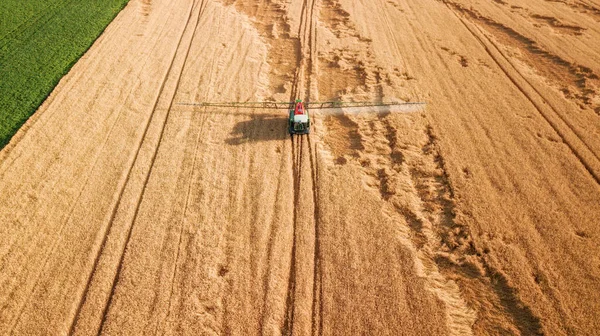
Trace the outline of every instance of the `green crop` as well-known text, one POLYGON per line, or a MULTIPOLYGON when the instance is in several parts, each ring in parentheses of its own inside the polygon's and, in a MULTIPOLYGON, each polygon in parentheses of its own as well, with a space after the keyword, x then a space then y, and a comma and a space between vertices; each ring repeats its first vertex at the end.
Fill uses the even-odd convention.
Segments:
POLYGON ((36 110, 47 97, 59 81, 88 49, 108 25, 126 4, 129 0, 0 0, 0 149, 4 147, 15 133, 36 110))

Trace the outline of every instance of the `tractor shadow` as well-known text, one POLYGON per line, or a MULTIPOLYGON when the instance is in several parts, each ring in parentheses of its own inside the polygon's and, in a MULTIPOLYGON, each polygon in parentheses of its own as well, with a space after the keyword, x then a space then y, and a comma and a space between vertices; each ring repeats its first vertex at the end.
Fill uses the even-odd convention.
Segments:
POLYGON ((289 136, 287 128, 288 126, 288 120, 286 117, 267 115, 268 116, 254 115, 251 119, 239 122, 236 124, 230 134, 232 136, 224 142, 230 145, 239 145, 251 142, 256 142, 280 140, 286 140, 289 136))

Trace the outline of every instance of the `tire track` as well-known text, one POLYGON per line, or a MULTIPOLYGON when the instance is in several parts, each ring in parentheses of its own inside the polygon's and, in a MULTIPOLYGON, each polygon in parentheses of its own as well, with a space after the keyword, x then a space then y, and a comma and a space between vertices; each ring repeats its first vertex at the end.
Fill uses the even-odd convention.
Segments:
MULTIPOLYGON (((84 303, 91 285, 94 274, 104 249, 118 210, 121 204, 122 197, 127 185, 130 180, 133 168, 138 159, 144 140, 146 140, 148 131, 155 117, 156 112, 167 82, 172 73, 174 64, 183 41, 186 32, 191 22, 193 14, 198 2, 194 1, 191 6, 189 14, 173 57, 165 76, 160 87, 158 97, 154 104, 151 115, 148 122, 145 127, 144 132, 138 144, 136 153, 128 170, 126 179, 119 193, 118 200, 114 207, 99 250, 96 254, 93 266, 86 282, 86 286, 82 295, 75 314, 70 324, 69 334, 73 334, 79 318, 84 303)), ((112 301, 115 289, 119 279, 125 253, 130 240, 133 226, 138 214, 139 209, 156 157, 161 142, 163 137, 165 128, 173 102, 175 91, 170 99, 170 103, 160 131, 159 139, 155 147, 150 163, 150 167, 145 177, 144 183, 140 194, 136 203, 133 219, 127 230, 126 238, 121 252, 119 261, 107 303, 102 310, 102 320, 99 328, 96 334, 101 334, 105 324, 108 310, 112 301)), ((198 17, 195 28, 197 28, 201 14, 204 8, 204 0, 200 4, 198 17)), ((192 33, 192 37, 185 53, 184 65, 189 53, 194 36, 192 33)), ((183 72, 184 66, 181 69, 177 75, 176 87, 178 87, 181 76, 183 72)))
MULTIPOLYGON (((260 335, 265 335, 265 327, 268 317, 266 313, 268 305, 269 292, 269 286, 270 274, 272 274, 273 265, 272 261, 275 253, 275 247, 274 238, 276 234, 275 224, 275 220, 273 220, 270 225, 269 240, 267 252, 267 260, 269 261, 267 269, 262 280, 264 291, 262 308, 263 316, 261 317, 260 328, 260 335)), ((281 181, 284 179, 285 171, 286 155, 282 153, 276 189, 276 195, 281 195, 282 185, 281 181)), ((289 293, 290 282, 288 279, 288 291, 289 293)))
MULTIPOLYGON (((257 28, 271 40, 270 53, 271 64, 279 68, 281 73, 288 73, 292 75, 271 74, 272 82, 278 83, 283 79, 291 84, 287 96, 291 103, 289 109, 295 108, 293 103, 297 98, 308 102, 314 97, 311 83, 316 52, 315 43, 316 38, 314 14, 317 4, 317 0, 304 0, 296 6, 297 14, 285 12, 281 4, 268 1, 255 4, 242 1, 235 4, 240 10, 257 19, 257 28), (299 18, 299 26, 293 32, 289 31, 288 22, 282 17, 286 15, 299 18), (277 27, 283 27, 284 32, 273 33, 273 18, 277 27), (291 52, 281 54, 282 46, 289 46, 284 49, 291 52), (294 68, 288 68, 290 57, 294 68)), ((313 304, 311 294, 307 295, 309 285, 312 294, 314 277, 313 273, 314 265, 310 264, 314 258, 312 249, 314 240, 311 230, 312 214, 308 220, 306 209, 313 205, 307 194, 303 192, 313 183, 311 178, 307 178, 307 167, 313 167, 308 155, 312 155, 308 141, 308 136, 298 135, 291 135, 293 196, 292 233, 291 252, 283 317, 282 334, 288 335, 310 331, 312 312, 309 312, 308 321, 306 314, 313 304)), ((263 317, 260 329, 264 328, 266 316, 263 317)))
POLYGON ((488 37, 478 27, 473 27, 468 23, 455 10, 462 10, 453 3, 447 0, 441 0, 481 45, 507 77, 524 96, 528 99, 538 112, 543 119, 547 122, 563 141, 595 181, 600 185, 600 159, 590 147, 582 138, 578 131, 573 128, 556 109, 522 73, 516 68, 505 54, 500 49, 495 42, 488 37))
MULTIPOLYGON (((294 219, 292 255, 290 269, 290 281, 288 285, 287 312, 283 333, 289 335, 294 334, 295 310, 299 309, 296 295, 297 289, 298 276, 305 278, 300 283, 311 281, 311 289, 312 297, 302 297, 302 303, 307 299, 310 303, 310 332, 314 335, 320 335, 322 328, 322 310, 321 303, 322 291, 320 265, 319 216, 320 212, 318 202, 316 155, 310 134, 305 136, 301 135, 291 135, 293 156, 294 196, 294 219), (305 225, 306 219, 299 212, 304 208, 301 204, 312 206, 313 213, 309 221, 313 222, 313 235, 307 245, 300 252, 298 245, 299 235, 307 236, 307 228, 300 229, 297 225, 305 225), (309 257, 308 253, 312 253, 310 274, 298 274, 299 252, 305 264, 304 258, 309 257), (307 154, 311 177, 309 181, 303 179, 304 161, 307 154), (311 183, 310 201, 302 192, 304 183, 311 183)), ((300 49, 297 55, 299 66, 296 70, 291 92, 290 102, 302 97, 306 102, 318 95, 317 82, 313 80, 316 70, 316 29, 315 14, 316 0, 305 0, 302 5, 302 9, 298 34, 300 43, 300 49)))
POLYGON ((312 335, 321 335, 323 328, 323 305, 322 301, 323 297, 322 265, 321 246, 321 239, 320 224, 321 212, 319 204, 320 199, 318 160, 316 149, 316 143, 314 148, 310 136, 307 138, 308 142, 311 168, 314 209, 314 231, 313 284, 312 324, 312 335))
MULTIPOLYGON (((570 123, 565 120, 556 109, 542 94, 514 65, 500 49, 495 42, 482 32, 480 28, 466 22, 455 10, 462 10, 455 7, 454 3, 445 1, 446 5, 460 21, 475 39, 479 41, 489 55, 507 77, 527 99, 534 107, 543 119, 549 124, 592 177, 596 183, 600 184, 599 171, 600 165, 597 161, 598 157, 570 123)), ((543 334, 543 330, 539 315, 535 315, 529 306, 519 298, 518 293, 509 283, 505 275, 490 264, 485 258, 477 257, 491 281, 493 291, 500 299, 501 303, 505 310, 512 318, 516 327, 524 334, 543 334)), ((553 306, 564 321, 569 314, 559 305, 553 306)), ((570 327, 562 325, 567 331, 570 327)))
MULTIPOLYGON (((82 184, 77 193, 77 194, 67 212, 67 215, 60 221, 64 223, 59 227, 59 232, 63 232, 64 228, 71 217, 74 211, 78 201, 89 181, 92 171, 98 164, 101 154, 109 140, 110 136, 113 132, 119 119, 123 114, 123 109, 119 109, 113 122, 110 126, 95 157, 82 184)), ((0 154, 0 157, 4 158, 8 157, 8 153, 14 148, 14 142, 21 140, 22 136, 17 137, 16 133, 11 142, 11 144, 6 146, 0 154)), ((21 155, 17 155, 11 162, 7 163, 0 159, 2 162, 2 170, 0 170, 0 176, 4 176, 4 174, 21 155)), ((59 234, 60 239, 55 242, 44 260, 44 268, 47 263, 49 256, 53 254, 62 238, 62 234, 59 234)), ((2 251, 0 254, 4 255, 7 253, 11 253, 11 249, 9 245, 6 250, 9 252, 2 251)), ((32 123, 37 121, 37 113, 30 118, 32 123)), ((53 189, 57 182, 55 179, 50 189, 53 189)), ((47 100, 53 100, 55 97, 48 97, 47 100)), ((129 92, 128 97, 133 91, 133 87, 129 92)), ((71 3, 63 3, 63 7, 71 3)), ((31 292, 35 291, 36 284, 31 292)), ((31 126, 26 127, 31 129, 31 126)), ((55 12, 51 15, 54 16, 55 12)))
POLYGON ((316 70, 317 62, 315 62, 317 52, 316 47, 316 43, 317 31, 316 27, 314 10, 318 0, 311 0, 310 8, 310 12, 307 18, 308 22, 306 26, 308 29, 308 46, 309 50, 308 52, 307 67, 309 71, 306 78, 307 83, 306 87, 307 91, 306 101, 310 101, 314 98, 316 101, 318 98, 318 89, 316 85, 319 82, 315 82, 315 86, 314 89, 312 83, 313 78, 317 71, 316 70))
POLYGON ((290 267, 286 303, 286 308, 285 319, 282 334, 287 335, 293 335, 294 319, 295 295, 296 283, 297 242, 297 234, 298 212, 299 207, 297 206, 300 201, 300 190, 302 163, 301 157, 302 149, 302 141, 297 141, 298 139, 291 135, 293 160, 292 161, 293 166, 292 169, 294 189, 294 199, 293 222, 292 235, 293 239, 292 246, 290 267))
MULTIPOLYGON (((323 328, 323 305, 322 301, 323 295, 321 241, 320 221, 321 215, 321 210, 319 204, 320 198, 318 162, 316 147, 309 133, 307 137, 312 183, 313 219, 314 230, 313 247, 313 277, 311 331, 311 335, 321 335, 323 328)), ((316 59, 318 54, 317 47, 317 29, 315 19, 315 10, 318 0, 312 0, 310 7, 309 24, 308 23, 309 35, 309 53, 308 64, 309 72, 307 78, 308 91, 307 100, 309 101, 313 99, 318 100, 318 79, 313 81, 314 78, 318 78, 318 63, 316 59)))
MULTIPOLYGON (((306 19, 308 0, 304 0, 301 4, 300 19, 300 26, 297 31, 297 38, 289 29, 288 22, 283 18, 292 14, 278 3, 269 1, 262 1, 257 4, 251 2, 239 1, 235 2, 236 7, 241 11, 256 19, 255 24, 258 30, 268 37, 270 41, 269 59, 273 67, 279 67, 281 73, 287 73, 291 75, 270 74, 272 83, 276 84, 289 82, 291 85, 287 94, 290 104, 289 109, 293 109, 295 100, 305 97, 306 80, 305 75, 305 38, 303 33, 306 19), (283 32, 273 33, 273 21, 277 27, 283 27, 283 32), (292 63, 288 69, 288 62, 291 58, 292 63)), ((302 213, 299 206, 301 202, 301 186, 305 181, 302 177, 304 151, 303 136, 297 136, 291 135, 292 170, 291 175, 293 186, 293 200, 291 236, 291 248, 285 301, 283 309, 283 323, 280 327, 282 335, 291 335, 298 326, 296 311, 298 304, 305 298, 299 296, 299 283, 303 253, 301 244, 303 239, 302 234, 306 227, 302 227, 302 213)), ((260 324, 261 333, 264 333, 268 316, 264 315, 260 324)), ((266 290, 263 296, 265 299, 264 306, 269 295, 266 290)), ((268 276, 265 276, 264 283, 268 283, 268 276)), ((233 5, 234 1, 227 1, 228 4, 233 5)), ((280 90, 285 87, 280 84, 280 90)))
MULTIPOLYGON (((295 136, 291 133, 290 137, 292 144, 292 168, 294 195, 294 200, 292 236, 293 237, 291 254, 287 296, 286 301, 286 309, 282 335, 293 335, 294 325, 294 318, 296 298, 296 270, 297 256, 298 224, 300 196, 301 175, 302 167, 302 136, 295 136)), ((290 92, 290 109, 294 108, 294 102, 301 94, 300 90, 304 87, 303 73, 304 63, 303 51, 304 43, 302 30, 307 0, 304 0, 302 5, 300 21, 300 25, 298 33, 299 43, 299 49, 296 55, 296 63, 298 66, 296 69, 290 92)))
MULTIPOLYGON (((192 191, 193 180, 193 176, 196 171, 197 159, 198 158, 197 154, 201 138, 202 132, 198 129, 198 134, 195 141, 194 156, 192 163, 192 168, 189 175, 189 180, 183 212, 181 217, 177 248, 177 253, 173 264, 174 266, 170 282, 171 282, 167 311, 165 318, 164 317, 163 324, 167 322, 171 313, 172 301, 172 296, 174 291, 175 281, 177 277, 177 270, 182 248, 182 240, 186 216, 192 191)), ((196 32, 198 31, 198 24, 202 15, 205 6, 205 0, 202 0, 198 21, 195 27, 190 43, 190 47, 191 47, 196 36, 196 32)), ((210 89, 212 87, 211 83, 213 80, 215 60, 212 61, 209 77, 209 85, 206 86, 210 89)), ((158 323, 155 330, 155 335, 159 334, 160 323, 158 323)), ((191 48, 188 48, 188 52, 186 55, 186 60, 188 59, 189 51, 191 48)), ((186 64, 183 65, 181 73, 183 73, 186 64)), ((170 110, 174 101, 171 100, 170 110)), ((177 92, 178 85, 175 91, 177 92)), ((210 98, 205 100, 210 101, 210 98)), ((144 185, 144 191, 146 186, 144 185)), ((164 329, 162 333, 164 334, 164 329)))
MULTIPOLYGON (((18 310, 16 318, 13 318, 12 327, 8 330, 13 330, 19 322, 27 304, 30 302, 42 280, 40 275, 49 263, 53 254, 57 251, 58 246, 60 246, 63 240, 63 233, 72 217, 81 196, 84 192, 94 170, 98 165, 102 154, 105 149, 108 142, 120 119, 124 115, 125 109, 120 107, 115 113, 114 120, 107 131, 99 150, 98 150, 93 162, 90 166, 82 184, 77 193, 77 194, 67 212, 67 215, 62 218, 63 223, 58 230, 57 238, 51 246, 44 259, 43 264, 40 268, 34 284, 29 291, 22 306, 18 310)), ((134 89, 133 86, 128 92, 127 97, 131 97, 134 89)), ((12 150, 15 146, 6 146, 5 152, 12 150)), ((38 122, 37 114, 32 117, 32 122, 38 122)), ((56 97, 52 95, 47 100, 52 102, 56 97)), ((116 21, 117 26, 123 25, 122 21, 116 21)), ((54 180, 51 189, 55 186, 58 180, 54 180)), ((84 74, 80 72, 75 78, 79 78, 84 74)), ((73 78, 67 78, 67 82, 73 82, 73 78)), ((24 137, 13 137, 19 141, 24 137)), ((10 164, 5 169, 10 168, 10 164)), ((103 43, 100 40, 96 42, 103 43)), ((15 161, 14 159, 11 164, 15 161)))
MULTIPOLYGON (((132 219, 128 229, 127 235, 113 283, 107 304, 104 308, 102 321, 98 335, 102 333, 107 320, 107 314, 113 299, 116 287, 119 281, 122 269, 125 253, 129 244, 134 224, 137 219, 139 211, 156 158, 159 149, 162 142, 165 130, 173 103, 174 97, 180 82, 181 76, 185 67, 189 54, 201 17, 206 5, 205 0, 201 0, 199 7, 199 11, 190 42, 185 53, 184 63, 180 71, 177 75, 176 86, 170 99, 168 100, 170 101, 164 121, 163 121, 158 141, 153 152, 148 172, 146 175, 141 192, 136 203, 133 219, 132 219)), ((192 9, 185 28, 180 41, 181 43, 191 19, 192 9)), ((172 61, 176 59, 177 52, 172 61)), ((171 69, 170 67, 168 74, 170 74, 171 69)), ((197 4, 196 0, 193 4, 197 4)), ((156 104, 158 104, 159 99, 156 104)))
MULTIPOLYGON (((162 322, 163 326, 168 319, 170 315, 172 304, 172 297, 174 290, 175 280, 177 276, 177 267, 181 253, 182 240, 185 223, 185 219, 189 203, 190 197, 192 190, 193 179, 192 178, 196 169, 197 157, 196 153, 197 153, 200 140, 202 132, 198 131, 198 134, 195 141, 194 154, 194 158, 192 164, 192 168, 189 175, 189 183, 187 189, 185 202, 184 206, 184 210, 180 222, 180 226, 178 234, 177 253, 174 260, 173 265, 173 270, 170 282, 171 282, 167 309, 165 318, 162 322)), ((155 330, 154 335, 158 334, 161 323, 157 323, 155 330)))

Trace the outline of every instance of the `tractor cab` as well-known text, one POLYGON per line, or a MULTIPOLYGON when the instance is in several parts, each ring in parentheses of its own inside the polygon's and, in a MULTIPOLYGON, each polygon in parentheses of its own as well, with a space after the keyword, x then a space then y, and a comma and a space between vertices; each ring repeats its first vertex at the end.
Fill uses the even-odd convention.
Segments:
POLYGON ((305 109, 303 102, 301 100, 297 100, 294 104, 294 108, 289 110, 289 134, 309 134, 310 123, 308 113, 305 109))

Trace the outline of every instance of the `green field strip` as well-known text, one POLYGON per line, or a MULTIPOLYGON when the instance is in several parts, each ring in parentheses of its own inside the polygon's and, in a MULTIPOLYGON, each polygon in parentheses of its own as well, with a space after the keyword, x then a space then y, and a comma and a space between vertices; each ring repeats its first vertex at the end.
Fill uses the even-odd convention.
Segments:
POLYGON ((38 0, 30 0, 22 2, 2 0, 0 18, 2 22, 0 32, 3 37, 0 41, 0 148, 4 147, 16 132, 36 110, 62 78, 76 62, 89 48, 106 27, 126 4, 129 0, 104 0, 96 1, 86 0, 82 1, 68 0, 46 2, 38 0), (19 6, 26 2, 25 9, 15 9, 9 6, 19 6), (36 3, 41 6, 31 11, 31 3, 36 3))
POLYGON ((70 0, 51 0, 41 3, 38 1, 26 1, 4 0, 0 2, 0 48, 11 40, 10 36, 14 34, 19 35, 18 32, 25 29, 29 26, 34 25, 41 18, 55 12, 57 8, 62 6, 70 0), (38 6, 33 6, 36 2, 38 6))

